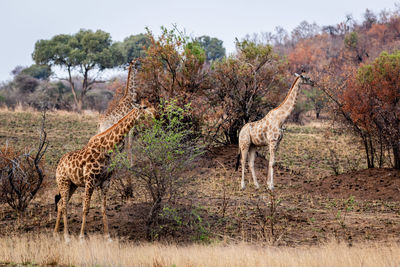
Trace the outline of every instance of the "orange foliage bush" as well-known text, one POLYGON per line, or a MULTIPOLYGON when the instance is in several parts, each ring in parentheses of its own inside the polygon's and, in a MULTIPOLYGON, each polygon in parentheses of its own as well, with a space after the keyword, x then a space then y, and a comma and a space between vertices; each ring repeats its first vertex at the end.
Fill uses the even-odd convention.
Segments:
POLYGON ((355 124, 368 136, 368 140, 371 144, 369 154, 371 158, 370 166, 374 166, 374 155, 377 154, 380 162, 383 155, 382 146, 388 147, 393 157, 393 166, 398 169, 400 168, 400 119, 400 50, 392 54, 384 52, 374 61, 370 64, 362 65, 351 79, 347 83, 347 87, 341 96, 341 100, 343 104, 343 110, 348 113, 355 124), (381 148, 378 153, 374 147, 373 142, 378 142, 377 146, 381 148))

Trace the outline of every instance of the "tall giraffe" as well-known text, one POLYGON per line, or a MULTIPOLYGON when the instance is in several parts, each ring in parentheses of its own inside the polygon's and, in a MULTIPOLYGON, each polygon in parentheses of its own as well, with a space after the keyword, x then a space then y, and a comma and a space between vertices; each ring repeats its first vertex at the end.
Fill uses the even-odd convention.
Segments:
POLYGON ((259 188, 254 168, 254 164, 256 152, 256 148, 262 146, 269 146, 269 151, 268 184, 270 190, 274 190, 273 179, 273 167, 275 163, 275 154, 283 135, 283 125, 294 108, 300 87, 300 83, 305 84, 314 85, 310 78, 296 74, 296 78, 283 102, 276 108, 272 110, 262 119, 258 121, 248 123, 244 125, 239 134, 239 153, 237 157, 236 170, 238 169, 240 157, 241 157, 242 174, 241 185, 241 189, 245 189, 245 168, 247 157, 249 155, 249 167, 251 171, 255 187, 259 188))
POLYGON ((56 197, 56 205, 61 198, 61 202, 57 204, 58 210, 54 233, 58 232, 61 216, 63 213, 64 227, 64 236, 66 243, 70 240, 68 231, 67 214, 67 203, 72 195, 78 187, 85 187, 85 192, 83 206, 83 214, 80 235, 81 241, 84 237, 84 233, 86 221, 86 217, 89 211, 91 195, 96 187, 100 187, 101 191, 102 205, 102 211, 104 230, 104 236, 110 240, 106 211, 106 197, 111 173, 108 169, 110 162, 110 151, 116 146, 121 143, 125 136, 133 126, 145 121, 149 116, 154 117, 154 109, 143 106, 133 108, 130 112, 114 125, 105 131, 92 137, 86 146, 81 149, 67 153, 60 159, 56 171, 56 180, 58 187, 59 193, 56 197))

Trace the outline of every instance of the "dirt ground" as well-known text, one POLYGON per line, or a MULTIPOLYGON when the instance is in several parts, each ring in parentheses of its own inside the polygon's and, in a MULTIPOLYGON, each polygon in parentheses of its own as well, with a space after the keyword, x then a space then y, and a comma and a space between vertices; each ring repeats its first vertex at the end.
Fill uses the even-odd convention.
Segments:
MULTIPOLYGON (((365 169, 361 150, 346 135, 334 134, 325 126, 294 126, 289 126, 278 152, 275 170, 275 190, 272 194, 266 187, 267 160, 257 155, 255 168, 262 188, 256 190, 252 184, 250 172, 246 173, 246 190, 239 190, 241 171, 234 170, 238 146, 226 146, 209 149, 185 174, 189 181, 169 206, 163 210, 158 224, 154 228, 154 239, 163 242, 185 243, 200 242, 252 242, 291 246, 320 244, 334 238, 350 243, 362 241, 400 242, 400 172, 392 169, 365 169), (332 147, 342 160, 340 167, 343 173, 335 176, 330 168, 329 154, 332 147)), ((46 155, 47 169, 47 185, 30 205, 24 217, 19 221, 16 214, 5 204, 0 205, 0 236, 24 233, 51 233, 54 226, 56 213, 53 196, 57 193, 54 178, 55 167, 62 154, 82 146, 95 131, 97 114, 78 115, 67 113, 48 113, 48 125, 50 148, 46 155)), ((133 198, 122 199, 116 178, 108 195, 108 214, 111 234, 113 238, 138 242, 145 241, 145 219, 149 211, 148 196, 133 182, 133 198)), ((40 113, 0 111, 0 141, 22 148, 28 144, 35 144, 37 137, 36 128, 40 120, 40 113)), ((82 208, 82 189, 78 189, 71 199, 68 212, 70 231, 73 236, 78 236, 81 222, 82 208)), ((99 196, 96 192, 92 199, 87 225, 87 235, 102 233, 102 225, 99 196)), ((127 178, 126 174, 120 172, 117 176, 127 178)), ((261 150, 259 155, 266 153, 261 150)))
MULTIPOLYGON (((239 190, 240 171, 234 172, 237 149, 236 145, 212 149, 196 162, 194 168, 186 174, 193 178, 190 184, 175 201, 174 210, 184 223, 180 224, 172 219, 161 222, 157 233, 159 241, 177 242, 212 241, 237 242, 243 241, 252 242, 265 242, 281 245, 294 246, 304 244, 317 244, 334 238, 350 242, 372 240, 381 242, 400 241, 400 193, 400 172, 392 169, 379 169, 365 170, 328 177, 315 181, 280 166, 276 167, 275 191, 272 195, 267 189, 265 180, 267 161, 259 156, 256 160, 256 169, 263 188, 256 190, 250 182, 245 190, 239 190), (271 203, 275 204, 271 210, 271 203)), ((108 214, 112 237, 123 240, 145 241, 144 220, 149 209, 145 196, 137 194, 131 199, 122 202, 114 191, 109 196, 108 214)), ((7 235, 11 233, 38 232, 51 232, 55 221, 53 197, 56 192, 55 186, 50 183, 49 187, 31 206, 24 219, 18 224, 15 213, 4 205, 0 209, 0 235, 7 235)), ((77 236, 80 230, 82 190, 71 199, 69 212, 70 232, 77 236)), ((93 199, 87 227, 88 234, 100 233, 102 228, 99 197, 95 195, 93 199)), ((248 172, 246 182, 250 181, 252 175, 248 172)))

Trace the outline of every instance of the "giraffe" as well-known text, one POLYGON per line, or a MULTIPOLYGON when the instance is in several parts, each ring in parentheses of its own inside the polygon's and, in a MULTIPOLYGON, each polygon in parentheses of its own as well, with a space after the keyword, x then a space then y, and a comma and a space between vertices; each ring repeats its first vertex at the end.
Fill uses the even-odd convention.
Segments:
MULTIPOLYGON (((135 85, 135 78, 137 70, 135 68, 136 61, 132 60, 129 65, 128 76, 124 94, 118 102, 113 109, 109 110, 99 118, 97 134, 103 132, 112 126, 128 113, 135 107, 138 107, 136 90, 135 85)), ((132 157, 130 148, 132 144, 133 140, 133 132, 131 131, 128 135, 126 142, 127 142, 126 147, 128 148, 127 155, 128 153, 128 158, 132 163, 132 157)))
POLYGON ((256 188, 259 188, 254 168, 254 164, 256 153, 256 148, 262 146, 269 146, 269 150, 268 183, 269 188, 272 192, 274 188, 273 181, 273 167, 275 163, 275 154, 283 135, 283 125, 294 108, 300 87, 300 83, 305 84, 314 85, 310 78, 302 75, 296 74, 296 78, 283 102, 276 108, 267 113, 267 115, 261 120, 245 124, 240 131, 239 136, 239 151, 236 164, 236 170, 238 169, 240 157, 241 157, 242 174, 241 185, 241 189, 245 189, 245 168, 247 157, 248 155, 249 157, 248 165, 252 175, 254 184, 256 188))
POLYGON ((55 199, 57 212, 57 217, 54 231, 55 235, 58 231, 61 218, 61 214, 63 214, 64 228, 64 237, 66 242, 70 241, 68 230, 67 215, 67 204, 72 195, 78 187, 84 187, 85 191, 83 205, 83 212, 80 239, 84 240, 84 235, 86 220, 89 210, 91 196, 96 186, 100 188, 101 192, 102 204, 101 210, 103 219, 104 233, 105 238, 111 240, 109 235, 108 224, 106 213, 106 197, 111 173, 108 169, 110 162, 110 151, 117 145, 121 143, 125 136, 133 126, 145 121, 149 116, 154 117, 155 110, 151 107, 147 109, 143 102, 141 107, 134 107, 131 111, 115 124, 105 131, 92 137, 87 144, 82 149, 66 153, 59 161, 56 171, 56 180, 59 192, 55 199))

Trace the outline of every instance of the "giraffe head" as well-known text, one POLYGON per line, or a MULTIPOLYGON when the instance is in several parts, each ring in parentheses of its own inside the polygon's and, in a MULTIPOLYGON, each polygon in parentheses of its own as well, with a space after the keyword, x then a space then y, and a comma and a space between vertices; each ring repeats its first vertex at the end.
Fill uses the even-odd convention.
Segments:
POLYGON ((301 74, 299 74, 295 73, 296 78, 297 77, 300 77, 301 80, 301 84, 304 84, 314 86, 314 81, 309 78, 310 77, 305 76, 304 72, 301 74))
POLYGON ((146 99, 141 99, 139 106, 139 108, 141 111, 141 115, 139 118, 140 120, 147 121, 151 118, 155 118, 156 114, 156 111, 153 105, 149 103, 150 102, 146 99))

